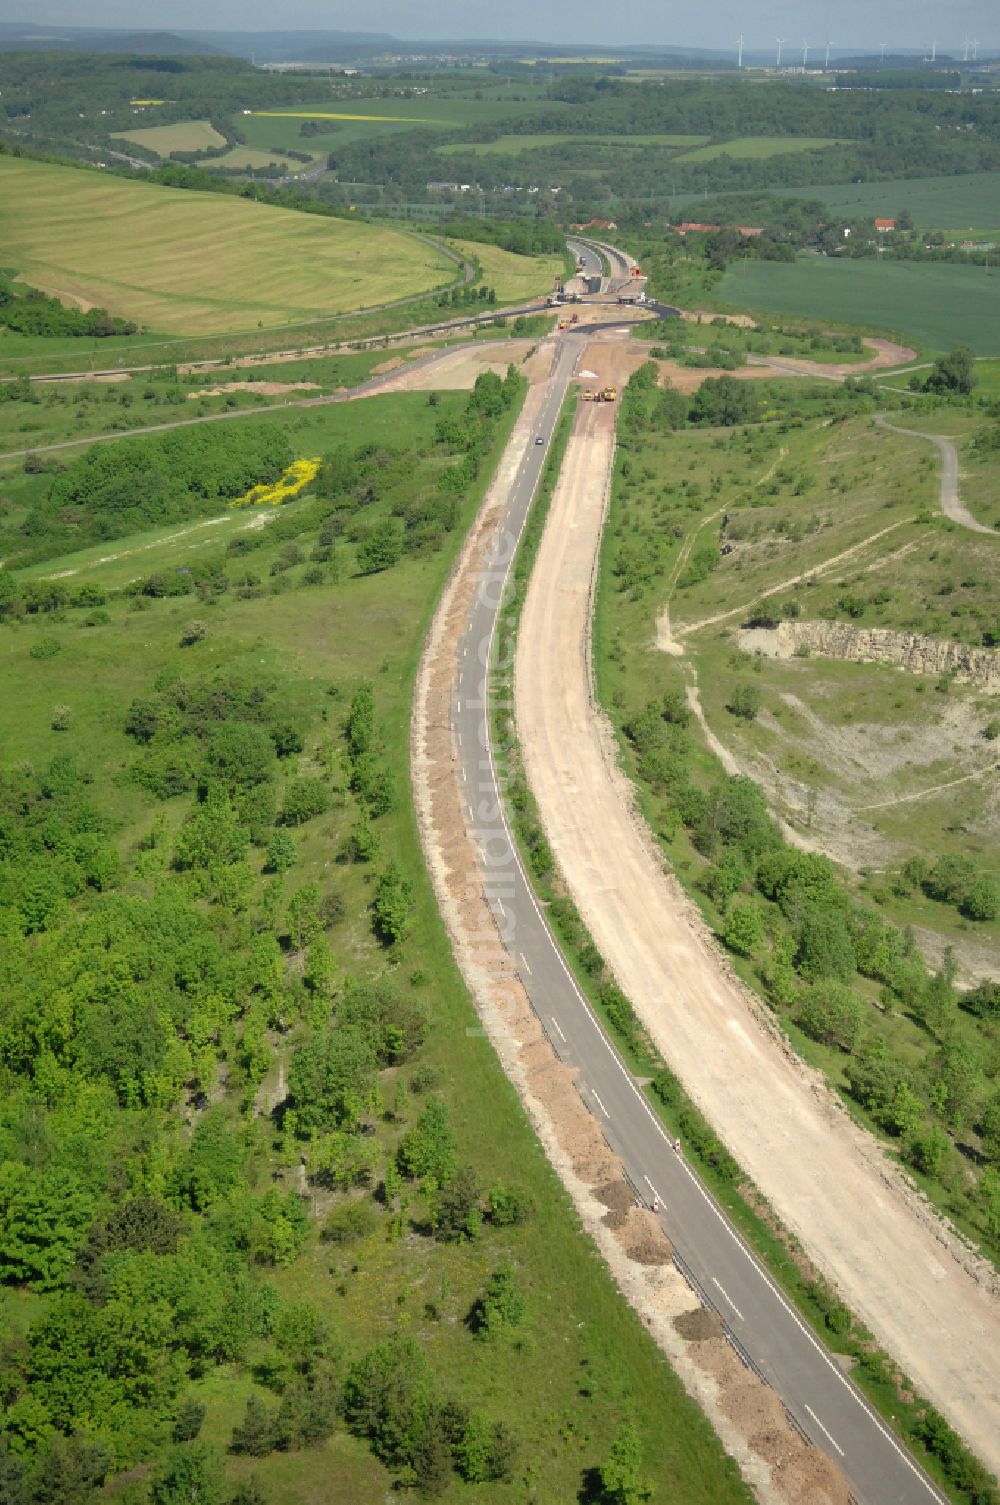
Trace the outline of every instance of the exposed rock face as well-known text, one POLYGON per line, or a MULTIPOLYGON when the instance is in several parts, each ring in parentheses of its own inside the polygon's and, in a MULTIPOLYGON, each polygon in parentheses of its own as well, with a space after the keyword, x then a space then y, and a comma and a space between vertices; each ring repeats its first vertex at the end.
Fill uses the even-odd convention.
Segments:
POLYGON ((989 694, 1000 694, 1000 653, 913 633, 905 633, 882 628, 860 628, 836 621, 793 621, 783 621, 775 628, 750 628, 741 630, 738 636, 739 645, 747 652, 783 659, 806 653, 843 660, 894 665, 918 674, 939 675, 953 673, 958 680, 970 682, 989 694))

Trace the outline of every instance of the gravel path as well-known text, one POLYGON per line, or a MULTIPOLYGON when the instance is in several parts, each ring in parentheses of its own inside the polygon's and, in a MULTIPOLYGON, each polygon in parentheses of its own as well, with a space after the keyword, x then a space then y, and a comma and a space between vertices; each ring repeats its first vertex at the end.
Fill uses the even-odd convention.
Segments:
POLYGON ((516 661, 516 710, 526 770, 553 852, 591 934, 667 1061, 777 1212, 902 1367, 993 1469, 1000 1465, 1000 1286, 995 1272, 962 1248, 889 1162, 877 1141, 850 1121, 819 1074, 805 1066, 781 1040, 761 1003, 735 978, 698 915, 664 865, 634 808, 631 786, 618 766, 616 745, 593 695, 590 673, 591 592, 598 556, 614 442, 614 408, 583 407, 570 443, 526 599, 516 661))
POLYGON ((941 510, 953 521, 973 532, 997 536, 997 531, 977 521, 960 500, 958 460, 956 447, 952 441, 945 437, 903 427, 890 423, 882 414, 875 419, 877 427, 900 435, 925 439, 935 445, 941 457, 942 469, 939 495, 941 510))

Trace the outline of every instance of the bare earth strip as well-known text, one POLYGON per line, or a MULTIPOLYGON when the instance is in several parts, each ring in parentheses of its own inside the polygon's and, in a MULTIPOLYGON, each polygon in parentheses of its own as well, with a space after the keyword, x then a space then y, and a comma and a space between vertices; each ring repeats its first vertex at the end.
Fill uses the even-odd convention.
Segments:
POLYGON ((553 851, 587 927, 667 1061, 734 1154, 814 1260, 836 1283, 855 1312, 993 1470, 1000 1464, 1000 1278, 945 1228, 870 1137, 854 1124, 818 1074, 802 1064, 782 1041, 761 1002, 740 983, 663 861, 634 807, 631 787, 618 766, 614 738, 593 697, 589 657, 592 585, 597 564, 613 450, 613 411, 587 407, 571 437, 525 604, 516 660, 516 711, 526 771, 553 851))
POLYGON ((717 1316, 701 1307, 670 1260, 670 1246, 655 1215, 635 1204, 622 1169, 577 1090, 573 1072, 558 1060, 536 1017, 484 899, 484 875, 476 839, 466 819, 466 792, 461 785, 450 723, 459 652, 469 608, 508 493, 537 424, 547 388, 544 377, 532 386, 498 471, 435 614, 418 673, 411 730, 411 764, 415 803, 424 853, 455 953, 484 1027, 556 1173, 572 1197, 584 1230, 595 1242, 621 1292, 638 1313, 691 1396, 700 1404, 761 1505, 848 1505, 847 1483, 833 1462, 790 1427, 778 1396, 743 1366, 722 1335, 717 1316))

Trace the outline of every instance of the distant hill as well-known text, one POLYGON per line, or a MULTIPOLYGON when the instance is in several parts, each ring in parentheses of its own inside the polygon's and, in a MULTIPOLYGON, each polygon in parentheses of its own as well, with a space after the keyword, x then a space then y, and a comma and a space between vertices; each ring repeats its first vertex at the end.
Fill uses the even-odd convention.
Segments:
POLYGON ((222 50, 206 41, 196 42, 183 35, 162 31, 121 31, 93 28, 44 26, 27 22, 23 23, 0 23, 0 50, 34 51, 39 50, 58 50, 78 52, 173 56, 186 55, 215 55, 222 50))

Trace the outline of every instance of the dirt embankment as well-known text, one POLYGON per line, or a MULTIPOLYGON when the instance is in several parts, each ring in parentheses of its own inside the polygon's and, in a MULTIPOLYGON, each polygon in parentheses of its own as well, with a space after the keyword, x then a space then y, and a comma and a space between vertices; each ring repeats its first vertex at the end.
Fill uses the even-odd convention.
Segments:
POLYGON ((699 1402, 762 1505, 848 1505, 845 1479, 819 1450, 803 1442, 766 1386, 749 1374, 730 1345, 720 1335, 719 1319, 710 1316, 711 1338, 706 1344, 702 1308, 673 1264, 670 1245, 656 1216, 638 1200, 624 1180, 623 1168, 577 1090, 574 1073, 559 1061, 531 1006, 484 898, 485 877, 473 832, 469 829, 450 720, 460 641, 487 550, 524 453, 532 438, 546 391, 543 383, 532 387, 496 477, 437 610, 425 648, 415 694, 411 749, 414 795, 425 856, 456 955, 481 1020, 553 1166, 574 1201, 585 1228, 600 1249, 615 1280, 677 1372, 689 1394, 699 1402))
POLYGON ((739 646, 748 652, 781 659, 810 654, 847 661, 885 664, 902 668, 914 673, 934 675, 954 674, 959 681, 972 683, 988 694, 1000 694, 1000 653, 915 633, 906 633, 880 628, 858 628, 842 622, 789 620, 780 622, 775 628, 747 628, 738 633, 739 646))
POLYGON ((571 438, 525 602, 515 667, 516 708, 526 771, 556 861, 588 929, 666 1061, 804 1249, 908 1374, 991 1466, 1000 1461, 1000 1283, 995 1272, 961 1243, 886 1158, 880 1145, 851 1121, 821 1077, 795 1056, 779 1035, 763 1003, 741 983, 672 875, 635 807, 633 790, 618 766, 616 743, 593 697, 590 673, 591 587, 598 556, 613 449, 610 412, 589 409, 571 438))

